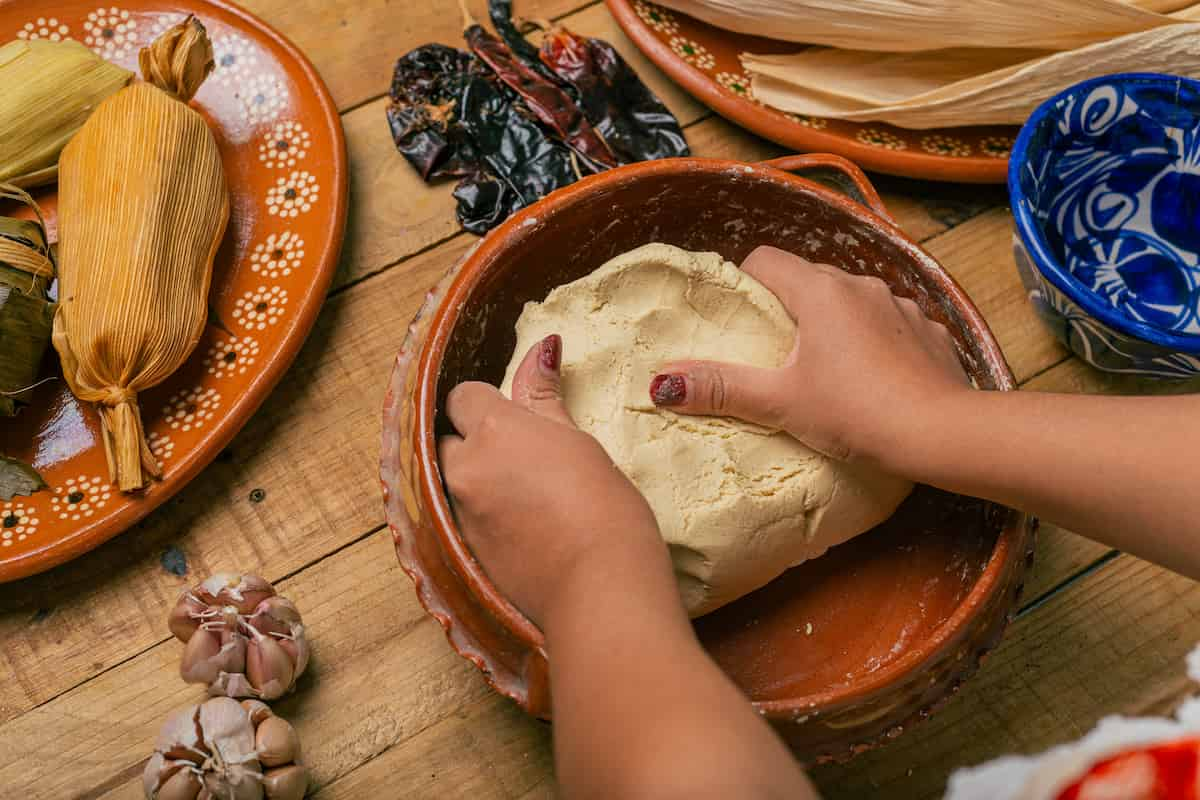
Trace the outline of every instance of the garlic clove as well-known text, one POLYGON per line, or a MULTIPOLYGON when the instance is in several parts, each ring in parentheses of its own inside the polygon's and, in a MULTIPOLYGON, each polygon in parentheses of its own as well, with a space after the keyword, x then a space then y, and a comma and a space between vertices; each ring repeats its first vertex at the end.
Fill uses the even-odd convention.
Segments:
POLYGON ((306 638, 303 634, 303 626, 299 626, 299 634, 293 639, 281 639, 278 643, 290 656, 294 665, 293 686, 306 669, 309 659, 309 646, 306 638))
POLYGON ((224 696, 232 698, 253 698, 258 696, 259 692, 250 683, 245 674, 221 672, 216 679, 209 684, 208 691, 211 696, 224 696))
POLYGON ((295 674, 292 658, 282 646, 273 638, 260 634, 250 643, 247 650, 245 674, 252 686, 255 686, 262 700, 271 700, 279 698, 291 688, 295 674))
POLYGON ((197 706, 191 706, 173 713, 160 729, 155 748, 167 760, 175 761, 186 760, 200 764, 210 752, 198 734, 197 721, 197 706))
POLYGON ((189 591, 185 591, 179 598, 168 617, 168 626, 173 635, 181 641, 187 642, 196 631, 207 608, 206 604, 193 596, 189 591))
POLYGON ((268 800, 301 800, 307 790, 308 780, 307 770, 303 765, 293 764, 288 766, 272 769, 266 772, 263 777, 263 787, 268 800))
POLYGON ((253 725, 257 726, 264 720, 272 715, 271 709, 264 702, 254 699, 245 699, 240 703, 249 716, 253 725))
POLYGON ((298 761, 301 755, 299 737, 292 725, 281 717, 271 716, 259 724, 255 734, 255 747, 259 760, 264 767, 274 767, 298 761))
POLYGON ((156 793, 151 796, 156 800, 195 800, 202 788, 201 782, 194 773, 186 769, 179 769, 160 785, 156 793))
POLYGON ((217 661, 222 648, 220 638, 216 632, 200 629, 195 632, 186 643, 180 666, 180 674, 184 681, 190 683, 208 683, 214 680, 220 671, 217 661))

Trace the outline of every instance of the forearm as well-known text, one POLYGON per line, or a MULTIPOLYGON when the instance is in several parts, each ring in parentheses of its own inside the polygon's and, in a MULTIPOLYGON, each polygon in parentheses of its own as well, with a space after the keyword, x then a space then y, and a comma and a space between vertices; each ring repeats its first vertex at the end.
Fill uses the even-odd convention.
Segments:
POLYGON ((793 757, 735 687, 702 650, 683 611, 664 547, 653 550, 631 562, 602 564, 574 575, 570 593, 563 597, 545 621, 550 664, 558 775, 564 796, 574 799, 590 797, 673 797, 815 798, 793 757))
POLYGON ((1200 396, 1158 397, 1115 397, 1014 392, 971 392, 954 396, 914 433, 911 445, 896 447, 893 470, 930 485, 1015 506, 1096 540, 1147 559, 1200 580, 1200 516, 1196 512, 1200 468, 1194 456, 1200 449, 1200 396))

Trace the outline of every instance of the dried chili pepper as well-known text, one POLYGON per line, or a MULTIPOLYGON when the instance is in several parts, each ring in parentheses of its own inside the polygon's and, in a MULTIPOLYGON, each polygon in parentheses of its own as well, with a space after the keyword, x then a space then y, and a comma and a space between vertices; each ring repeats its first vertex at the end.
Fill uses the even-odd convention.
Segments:
POLYGON ((599 39, 582 37, 560 27, 547 34, 540 51, 542 62, 576 90, 585 115, 623 163, 690 155, 690 150, 679 123, 658 97, 647 87, 611 44, 599 39))
POLYGON ((459 123, 470 138, 473 146, 486 171, 465 180, 456 191, 459 218, 465 228, 473 233, 483 233, 518 209, 530 204, 553 191, 574 182, 579 176, 573 151, 550 138, 535 121, 529 118, 505 89, 482 77, 473 77, 465 86, 459 105, 459 123))
POLYGON ((616 157, 595 130, 577 104, 561 87, 527 66, 499 39, 468 18, 464 34, 468 45, 474 54, 492 69, 496 76, 518 94, 531 112, 581 157, 589 171, 594 172, 619 165, 616 157))
POLYGON ((489 0, 489 15, 493 25, 499 36, 520 60, 553 83, 559 84, 570 93, 571 89, 546 65, 541 60, 538 48, 528 41, 512 20, 513 6, 512 0, 489 0))
POLYGON ((427 182, 432 178, 467 175, 476 172, 478 159, 457 120, 458 105, 466 83, 481 72, 481 66, 471 54, 439 44, 430 44, 413 50, 398 60, 392 80, 387 118, 397 148, 427 182))

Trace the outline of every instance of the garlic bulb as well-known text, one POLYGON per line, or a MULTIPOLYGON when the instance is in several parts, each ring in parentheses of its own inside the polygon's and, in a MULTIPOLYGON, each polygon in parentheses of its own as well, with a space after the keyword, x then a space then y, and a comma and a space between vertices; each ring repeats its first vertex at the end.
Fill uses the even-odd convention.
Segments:
POLYGON ((168 719, 160 731, 155 750, 143 773, 143 786, 147 800, 264 800, 301 800, 307 788, 307 771, 300 761, 300 743, 294 728, 259 701, 247 700, 240 703, 227 697, 217 697, 177 712, 168 719))
POLYGON ((291 601, 277 595, 271 584, 258 576, 220 573, 212 576, 181 595, 168 620, 169 629, 185 644, 180 673, 186 682, 207 684, 211 694, 237 698, 246 697, 274 700, 291 690, 307 665, 309 651, 300 614, 291 601))

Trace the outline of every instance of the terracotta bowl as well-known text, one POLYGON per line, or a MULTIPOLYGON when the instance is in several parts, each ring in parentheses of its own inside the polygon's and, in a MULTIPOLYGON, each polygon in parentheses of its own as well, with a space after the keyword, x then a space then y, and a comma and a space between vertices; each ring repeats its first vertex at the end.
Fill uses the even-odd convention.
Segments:
MULTIPOLYGON (((429 295, 398 358, 385 406, 381 474, 389 518, 401 563, 415 582, 421 602, 441 623, 455 649, 478 666, 490 684, 534 715, 550 716, 543 635, 493 585, 456 528, 436 462, 435 436, 450 429, 442 410, 445 393, 462 380, 483 380, 498 384, 515 346, 514 325, 525 301, 543 299, 552 288, 587 274, 612 256, 658 240, 693 250, 713 250, 738 263, 757 245, 769 244, 858 273, 878 274, 954 332, 965 364, 980 388, 1010 390, 1015 383, 997 344, 973 304, 942 268, 894 225, 861 170, 835 156, 801 156, 757 165, 715 160, 683 159, 631 165, 583 180, 514 216, 474 248, 429 295), (785 171, 805 171, 809 180, 785 171)), ((696 627, 710 653, 805 760, 843 759, 896 735, 944 702, 999 638, 1015 607, 1032 547, 1032 520, 1002 507, 921 487, 885 525, 783 576, 757 592, 698 621, 696 627)))

